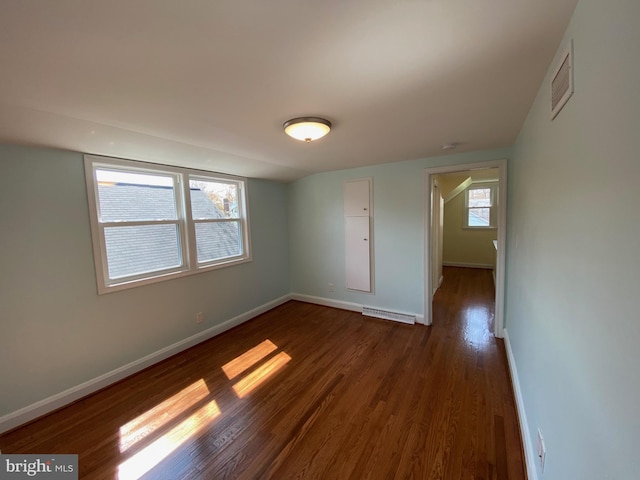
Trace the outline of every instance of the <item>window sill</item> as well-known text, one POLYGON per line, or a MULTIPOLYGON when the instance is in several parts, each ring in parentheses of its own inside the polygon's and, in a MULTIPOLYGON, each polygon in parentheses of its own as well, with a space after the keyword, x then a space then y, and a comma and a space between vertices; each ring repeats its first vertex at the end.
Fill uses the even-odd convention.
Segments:
POLYGON ((485 227, 473 227, 465 226, 461 228, 464 230, 497 230, 497 227, 493 226, 485 227))
POLYGON ((203 266, 192 270, 182 270, 165 273, 160 273, 154 276, 131 280, 123 280, 122 282, 105 285, 103 284, 98 285, 98 294, 101 295, 113 293, 120 291, 152 284, 193 275, 212 271, 245 263, 252 262, 252 257, 235 258, 210 265, 203 266))

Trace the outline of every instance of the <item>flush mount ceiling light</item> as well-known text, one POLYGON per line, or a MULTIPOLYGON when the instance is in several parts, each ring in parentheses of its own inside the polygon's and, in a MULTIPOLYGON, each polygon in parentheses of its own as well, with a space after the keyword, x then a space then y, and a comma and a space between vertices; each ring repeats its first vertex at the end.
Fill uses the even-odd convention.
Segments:
POLYGON ((286 134, 298 140, 304 141, 308 143, 324 136, 330 132, 331 126, 331 122, 325 119, 317 117, 300 117, 289 120, 282 125, 286 134))

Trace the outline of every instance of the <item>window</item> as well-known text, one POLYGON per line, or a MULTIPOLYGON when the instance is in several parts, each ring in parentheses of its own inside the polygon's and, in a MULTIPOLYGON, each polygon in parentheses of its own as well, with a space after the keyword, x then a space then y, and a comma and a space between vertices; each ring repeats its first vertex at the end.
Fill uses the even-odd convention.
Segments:
POLYGON ((490 184, 482 184, 478 186, 471 186, 466 189, 465 196, 464 228, 496 228, 497 220, 496 204, 497 192, 497 184, 492 183, 490 184))
POLYGON ((99 294, 232 265, 251 260, 246 209, 246 183, 244 179, 177 168, 86 155, 85 163, 93 242, 99 294))

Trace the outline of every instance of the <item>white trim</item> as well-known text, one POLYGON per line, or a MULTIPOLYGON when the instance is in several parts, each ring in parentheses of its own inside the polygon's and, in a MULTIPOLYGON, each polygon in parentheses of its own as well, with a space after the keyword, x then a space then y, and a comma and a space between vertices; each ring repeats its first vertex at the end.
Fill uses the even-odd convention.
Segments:
POLYGON ((28 406, 0 417, 0 434, 69 404, 161 361, 222 333, 278 306, 291 300, 291 295, 285 295, 196 334, 102 375, 59 393, 34 403, 28 406))
POLYGON ((497 207, 496 203, 497 199, 496 191, 498 188, 498 182, 493 180, 489 181, 483 182, 474 182, 465 190, 465 194, 463 211, 462 228, 470 230, 476 230, 497 229, 497 214, 496 216, 497 207), (491 205, 488 207, 469 207, 469 191, 476 189, 490 189, 491 205), (484 226, 475 226, 469 225, 469 211, 476 208, 489 208, 490 214, 489 225, 484 226))
MULTIPOLYGON (((363 305, 355 303, 332 299, 296 293, 291 293, 291 299, 293 300, 325 306, 362 313, 363 305)), ((425 320, 424 315, 407 312, 401 312, 410 315, 414 315, 416 318, 416 323, 424 324, 425 320)), ((373 307, 376 308, 385 308, 383 307, 373 307)))
POLYGON ((499 164, 498 215, 498 227, 496 264, 495 269, 496 274, 495 325, 495 336, 499 338, 503 337, 504 324, 505 286, 506 250, 507 214, 507 160, 502 160, 499 164))
POLYGON ((252 261, 252 254, 249 225, 248 187, 246 178, 173 166, 154 164, 116 158, 85 154, 84 162, 94 260, 98 294, 102 295, 122 290, 228 267, 252 261), (171 177, 173 181, 177 219, 173 220, 144 221, 100 222, 100 218, 96 172, 98 168, 112 169, 151 175, 171 177), (166 225, 175 224, 179 233, 181 264, 172 268, 167 268, 154 272, 147 272, 116 279, 109 279, 104 229, 113 226, 166 225), (211 222, 211 220, 198 220, 191 218, 190 179, 212 182, 233 184, 237 186, 238 202, 238 217, 220 220, 224 222, 238 222, 242 240, 242 251, 239 255, 217 259, 199 264, 197 260, 195 230, 195 223, 211 222))
POLYGON ((512 384, 516 402, 516 405, 520 428, 521 436, 524 446, 525 463, 527 472, 527 478, 530 480, 538 480, 536 465, 537 456, 530 435, 527 418, 518 375, 514 356, 512 350, 507 330, 505 327, 504 332, 504 338, 505 346, 512 384))
POLYGON ((437 226, 432 231, 433 238, 431 240, 433 243, 432 254, 433 256, 432 261, 436 267, 432 271, 432 275, 438 275, 438 286, 432 285, 432 297, 440 286, 440 281, 444 258, 443 250, 444 228, 444 215, 445 203, 443 198, 441 185, 438 177, 434 176, 432 180, 432 190, 431 194, 434 207, 430 213, 430 218, 431 224, 437 226))
POLYGON ((471 177, 468 177, 450 192, 444 200, 445 205, 447 203, 461 193, 465 191, 467 187, 471 185, 473 181, 471 177))
POLYGON ((470 263, 464 262, 443 262, 443 266, 455 267, 470 268, 483 269, 487 269, 491 270, 495 267, 491 264, 470 263))
POLYGON ((432 324, 432 303, 431 254, 432 250, 431 227, 431 195, 432 183, 431 179, 433 175, 478 169, 499 168, 498 209, 498 249, 496 261, 496 285, 495 308, 494 337, 502 338, 504 325, 504 293, 506 232, 507 188, 507 159, 500 159, 484 162, 456 164, 447 166, 426 168, 424 172, 424 223, 424 273, 425 283, 424 287, 425 319, 427 325, 432 324))
POLYGON ((461 193, 468 187, 472 185, 478 184, 489 183, 497 183, 497 180, 493 179, 478 179, 474 180, 470 177, 466 179, 454 189, 450 193, 445 200, 445 204, 447 203, 461 193))
POLYGON ((291 293, 291 299, 294 300, 330 307, 358 312, 362 312, 363 305, 355 303, 320 297, 303 294, 295 293, 291 293))

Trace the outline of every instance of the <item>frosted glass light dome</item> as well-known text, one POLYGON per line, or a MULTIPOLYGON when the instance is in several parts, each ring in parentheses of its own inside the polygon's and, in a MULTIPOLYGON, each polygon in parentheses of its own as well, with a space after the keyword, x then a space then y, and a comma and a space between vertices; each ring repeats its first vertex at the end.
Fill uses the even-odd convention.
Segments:
POLYGON ((321 138, 330 132, 331 126, 331 122, 325 119, 317 117, 299 117, 285 122, 283 126, 285 133, 295 139, 309 143, 314 140, 321 138))

